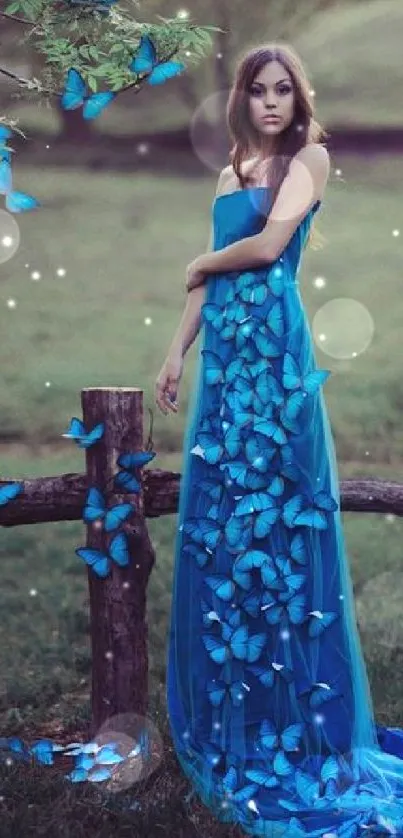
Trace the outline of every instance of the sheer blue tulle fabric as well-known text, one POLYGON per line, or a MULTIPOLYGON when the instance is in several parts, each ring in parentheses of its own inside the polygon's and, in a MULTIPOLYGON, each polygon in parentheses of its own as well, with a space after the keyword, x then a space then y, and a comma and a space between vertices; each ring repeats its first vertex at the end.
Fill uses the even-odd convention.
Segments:
MULTIPOLYGON (((191 396, 184 443, 167 660, 167 705, 172 736, 179 763, 201 800, 222 823, 238 824, 245 833, 258 836, 344 836, 403 833, 403 731, 375 724, 369 684, 356 623, 351 579, 340 514, 339 480, 333 440, 322 389, 331 371, 316 366, 311 335, 299 289, 298 272, 313 215, 321 204, 319 200, 303 219, 279 259, 257 269, 209 275, 203 310, 196 379, 191 396)), ((270 207, 270 187, 257 187, 219 196, 213 202, 214 250, 262 230, 270 207)))

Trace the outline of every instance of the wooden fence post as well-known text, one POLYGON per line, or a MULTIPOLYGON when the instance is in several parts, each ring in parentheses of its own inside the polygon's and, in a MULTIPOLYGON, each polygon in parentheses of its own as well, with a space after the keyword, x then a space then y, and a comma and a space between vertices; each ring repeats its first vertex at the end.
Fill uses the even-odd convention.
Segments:
MULTIPOLYGON (((136 388, 85 388, 81 394, 84 426, 88 429, 102 421, 105 425, 104 436, 94 445, 85 450, 88 487, 96 486, 104 495, 106 508, 121 502, 131 502, 136 509, 118 529, 124 531, 129 543, 130 561, 128 568, 120 568, 114 561, 110 561, 110 575, 103 580, 88 568, 91 621, 92 664, 92 716, 91 735, 95 734, 105 720, 119 713, 133 712, 146 716, 148 701, 148 666, 146 608, 146 588, 156 558, 146 527, 143 492, 137 493, 117 492, 113 484, 114 475, 121 469, 117 464, 119 454, 143 450, 143 392, 136 388)), ((102 525, 87 524, 87 546, 107 553, 109 544, 116 532, 106 533, 102 525)), ((136 476, 140 482, 140 468, 136 476)))

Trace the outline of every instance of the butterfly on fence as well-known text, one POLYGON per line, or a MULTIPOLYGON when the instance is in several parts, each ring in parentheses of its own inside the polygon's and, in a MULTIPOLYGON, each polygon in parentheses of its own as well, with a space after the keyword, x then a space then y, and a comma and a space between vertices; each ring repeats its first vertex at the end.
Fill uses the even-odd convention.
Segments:
POLYGON ((24 487, 24 483, 15 482, 11 482, 13 483, 8 483, 0 487, 0 506, 6 505, 9 501, 13 499, 22 491, 24 487))
POLYGON ((40 205, 39 201, 32 196, 25 193, 13 190, 12 183, 12 174, 10 161, 5 156, 2 150, 0 164, 0 194, 6 195, 5 205, 7 210, 13 213, 20 213, 34 209, 40 205))
POLYGON ((100 519, 105 519, 105 524, 104 528, 106 532, 110 532, 119 527, 120 525, 135 509, 131 503, 124 503, 118 504, 106 510, 105 500, 100 490, 95 487, 91 487, 88 492, 83 514, 83 520, 89 524, 100 519))
POLYGON ((111 91, 106 91, 94 93, 89 93, 82 75, 74 68, 69 68, 63 93, 61 97, 61 107, 65 110, 73 110, 83 105, 83 117, 87 120, 95 119, 110 103, 117 95, 111 91))
POLYGON ((114 537, 109 546, 109 554, 97 549, 89 548, 77 548, 75 551, 100 578, 106 578, 109 574, 110 569, 109 558, 112 558, 115 563, 121 568, 128 567, 130 558, 127 537, 122 531, 114 537))
POLYGON ((7 140, 11 138, 12 134, 11 129, 6 126, 0 125, 0 160, 5 160, 9 162, 11 161, 11 154, 13 150, 7 145, 7 140))
POLYGON ((152 41, 148 35, 141 36, 139 49, 129 66, 129 70, 137 74, 142 73, 147 73, 147 82, 151 85, 157 85, 163 83, 167 80, 180 74, 184 69, 184 64, 176 61, 169 61, 158 63, 156 50, 152 41))
POLYGON ((76 417, 72 417, 68 431, 62 434, 63 437, 73 439, 80 448, 87 448, 95 444, 98 440, 102 438, 104 431, 104 423, 100 423, 94 426, 88 433, 82 421, 76 417))
POLYGON ((139 493, 141 489, 141 485, 135 475, 133 474, 134 470, 139 468, 150 461, 155 457, 155 452, 151 451, 139 451, 130 453, 130 452, 119 455, 116 463, 124 468, 114 476, 115 485, 121 490, 131 492, 139 493))

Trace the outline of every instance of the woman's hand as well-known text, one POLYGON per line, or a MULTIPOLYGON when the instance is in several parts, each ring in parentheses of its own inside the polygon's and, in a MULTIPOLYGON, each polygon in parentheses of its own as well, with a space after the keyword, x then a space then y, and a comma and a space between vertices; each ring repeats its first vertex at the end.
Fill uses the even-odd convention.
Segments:
POLYGON ((162 412, 166 415, 170 409, 176 414, 178 408, 177 396, 179 384, 183 370, 183 358, 182 354, 179 350, 175 351, 172 350, 168 355, 160 371, 156 381, 155 390, 155 395, 156 403, 162 412))
POLYGON ((192 262, 188 264, 187 269, 187 273, 186 286, 188 291, 189 291, 203 283, 206 279, 206 275, 202 268, 201 257, 196 257, 192 262))

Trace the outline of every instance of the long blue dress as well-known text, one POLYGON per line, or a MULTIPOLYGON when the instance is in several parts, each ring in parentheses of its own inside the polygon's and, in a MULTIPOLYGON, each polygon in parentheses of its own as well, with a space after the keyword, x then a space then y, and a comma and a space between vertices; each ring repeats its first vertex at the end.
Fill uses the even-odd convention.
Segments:
MULTIPOLYGON (((370 691, 356 623, 351 580, 340 515, 340 495, 335 450, 322 390, 330 371, 316 367, 310 330, 299 291, 298 271, 312 219, 322 202, 318 200, 302 221, 279 258, 260 268, 208 275, 196 379, 192 393, 185 435, 167 659, 167 706, 173 740, 179 763, 201 800, 222 823, 238 824, 245 833, 258 836, 349 836, 403 833, 403 731, 375 724, 370 691)), ((254 187, 217 196, 212 206, 215 251, 263 229, 271 202, 270 187, 254 187)))

